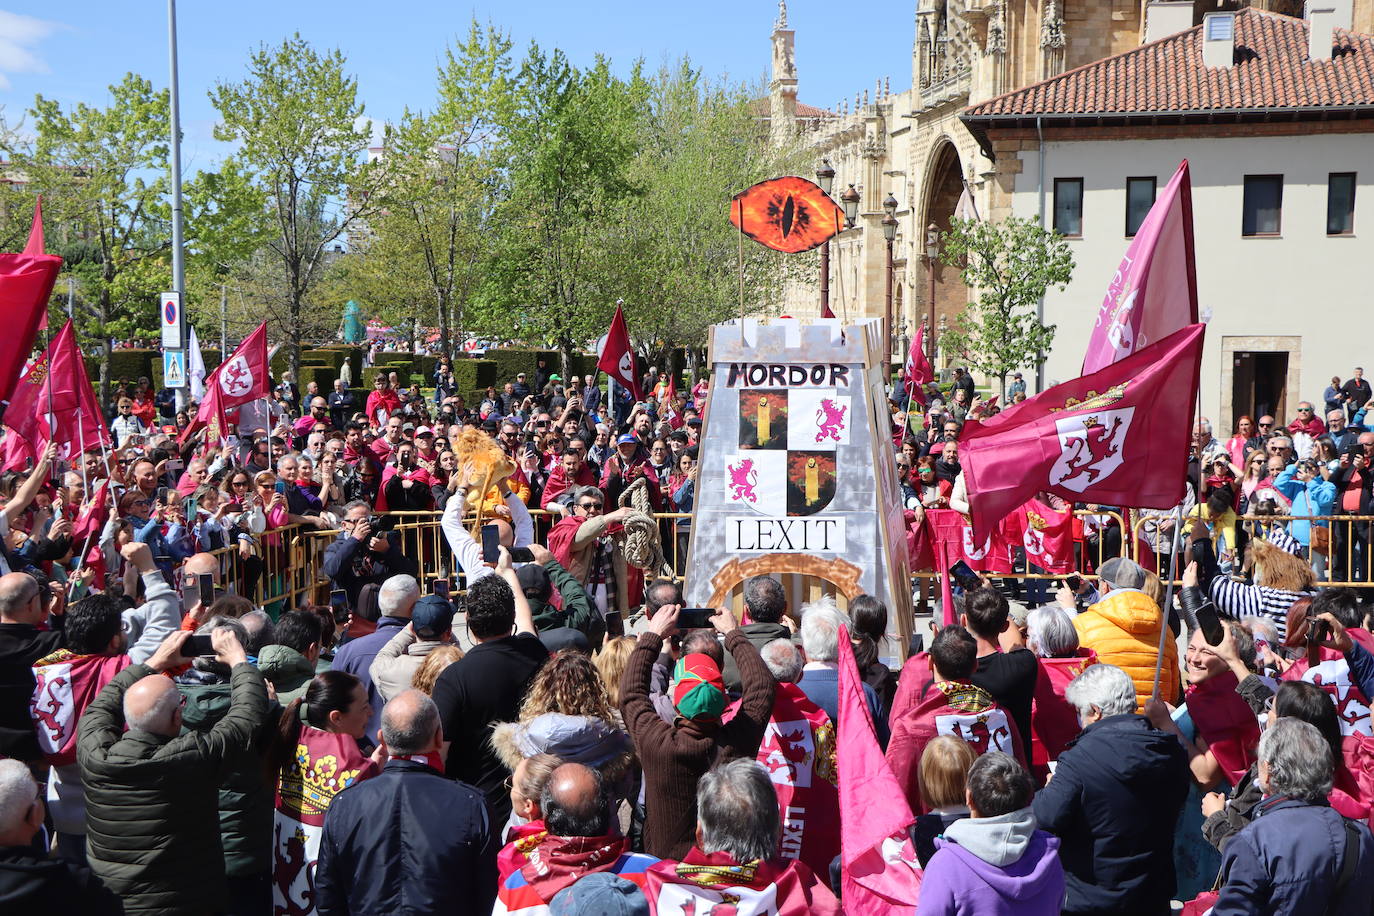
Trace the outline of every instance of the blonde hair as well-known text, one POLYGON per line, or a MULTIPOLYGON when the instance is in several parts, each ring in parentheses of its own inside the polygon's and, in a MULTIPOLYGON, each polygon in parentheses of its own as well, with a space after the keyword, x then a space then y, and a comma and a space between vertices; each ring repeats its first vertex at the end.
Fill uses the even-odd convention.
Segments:
POLYGON ((618 708, 621 698, 621 683, 630 655, 637 644, 634 638, 626 636, 609 638, 593 659, 600 676, 610 705, 618 708))
POLYGON ((608 722, 614 722, 606 690, 602 683, 601 677, 588 655, 573 649, 565 649, 552 656, 540 669, 528 687, 520 710, 519 721, 525 723, 544 713, 560 713, 565 715, 598 717, 608 722))
POLYGON ((1166 590, 1163 582, 1158 574, 1149 570, 1144 570, 1144 579, 1140 587, 1140 591, 1152 599, 1156 605, 1167 612, 1164 608, 1166 594, 1166 590))
POLYGON ((956 737, 945 735, 936 737, 927 744, 922 754, 918 769, 918 782, 923 802, 930 808, 952 806, 965 804, 967 774, 978 755, 971 745, 956 737))
POLYGON ((463 657, 463 651, 455 645, 440 645, 429 652, 424 658, 412 677, 411 686, 427 695, 432 695, 433 689, 439 675, 449 666, 463 657))
POLYGON ((518 781, 512 773, 512 786, 514 793, 523 799, 539 804, 541 799, 542 793, 554 770, 565 762, 555 755, 547 753, 539 753, 524 759, 524 770, 518 781))

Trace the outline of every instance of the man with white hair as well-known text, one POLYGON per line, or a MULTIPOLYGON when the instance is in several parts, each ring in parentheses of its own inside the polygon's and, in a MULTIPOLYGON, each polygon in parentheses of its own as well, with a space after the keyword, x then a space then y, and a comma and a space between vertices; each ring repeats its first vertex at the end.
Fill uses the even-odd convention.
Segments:
POLYGON ((191 662, 180 651, 191 633, 179 630, 166 639, 146 664, 131 664, 102 690, 80 721, 77 753, 86 792, 88 860, 95 873, 123 899, 128 913, 200 912, 217 906, 228 899, 217 809, 221 767, 250 744, 267 713, 266 687, 260 672, 250 664, 243 648, 230 630, 221 627, 210 634, 217 660, 231 669, 230 710, 209 731, 182 734, 182 699, 175 683, 163 674, 191 662))
POLYGON ((43 827, 45 808, 42 795, 27 766, 18 760, 0 760, 0 900, 6 912, 19 913, 54 912, 101 916, 122 914, 124 910, 119 898, 104 886, 88 868, 42 855, 34 845, 34 840, 43 827))
MULTIPOLYGON (((798 686, 809 700, 826 712, 831 721, 838 724, 838 651, 840 626, 852 631, 852 624, 848 616, 837 608, 833 599, 826 596, 801 607, 801 638, 806 660, 798 686)), ((882 714, 881 703, 875 691, 868 684, 862 683, 864 695, 881 744, 885 745, 888 737, 888 725, 882 714)))
POLYGON ((1329 743, 1314 725, 1296 718, 1277 718, 1260 739, 1257 781, 1265 796, 1255 808, 1255 818, 1226 845, 1221 872, 1225 879, 1212 912, 1218 916, 1255 913, 1337 913, 1364 916, 1374 912, 1374 897, 1368 889, 1374 874, 1374 838, 1365 824, 1343 818, 1327 801, 1333 782, 1333 761, 1329 743))
POLYGON ((1167 914, 1175 885, 1173 842, 1175 826, 1191 780, 1186 756, 1177 739, 1152 727, 1146 717, 1136 714, 1136 686, 1129 674, 1112 664, 1091 665, 1068 685, 1065 698, 1076 709, 1083 732, 1060 756, 1052 780, 1034 798, 1033 809, 1040 826, 1061 838, 1060 857, 1065 869, 1068 890, 1065 914, 1167 914))
POLYGON ((331 668, 352 674, 360 679, 367 690, 372 712, 365 734, 370 738, 376 734, 385 702, 371 678, 370 669, 378 654, 397 633, 411 622, 414 607, 420 596, 419 584, 413 576, 403 574, 390 577, 382 585, 378 593, 378 605, 381 614, 375 632, 346 643, 337 651, 331 668))

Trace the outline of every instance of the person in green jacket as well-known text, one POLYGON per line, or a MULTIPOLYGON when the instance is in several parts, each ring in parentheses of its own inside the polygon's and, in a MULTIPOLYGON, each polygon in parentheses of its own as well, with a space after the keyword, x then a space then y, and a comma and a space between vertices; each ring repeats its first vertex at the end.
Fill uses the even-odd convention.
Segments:
POLYGON ((547 548, 537 544, 530 544, 529 549, 534 558, 534 562, 525 564, 517 570, 517 577, 530 606, 537 631, 541 632, 562 627, 568 627, 581 631, 593 647, 601 646, 605 632, 605 624, 582 584, 561 565, 547 548), (555 587, 561 598, 561 608, 553 605, 551 600, 555 587))
POLYGON ((78 732, 78 760, 86 789, 89 863, 96 875, 124 900, 127 914, 201 914, 222 909, 228 896, 218 822, 218 792, 223 766, 249 745, 267 712, 266 686, 260 672, 249 663, 243 647, 228 629, 218 628, 211 636, 217 659, 231 669, 229 711, 207 732, 181 733, 183 714, 177 686, 161 673, 190 664, 180 650, 191 634, 182 630, 169 635, 145 664, 132 664, 106 685, 82 717, 78 732))
MULTIPOLYGON (((229 896, 223 912, 237 916, 269 912, 271 906, 272 832, 275 786, 267 781, 263 753, 278 718, 269 711, 258 725, 258 739, 225 761, 218 793, 219 829, 229 896)), ((184 700, 181 735, 210 732, 228 713, 232 701, 231 669, 214 657, 196 657, 190 670, 175 678, 184 700)), ((248 644, 248 631, 238 619, 214 616, 197 629, 197 634, 212 634, 219 626, 229 628, 241 644, 248 644)))
POLYGON ((291 611, 282 615, 274 628, 274 644, 263 647, 258 658, 258 667, 275 690, 277 702, 284 707, 296 699, 303 697, 310 682, 317 672, 323 638, 323 626, 320 616, 308 611, 291 611))

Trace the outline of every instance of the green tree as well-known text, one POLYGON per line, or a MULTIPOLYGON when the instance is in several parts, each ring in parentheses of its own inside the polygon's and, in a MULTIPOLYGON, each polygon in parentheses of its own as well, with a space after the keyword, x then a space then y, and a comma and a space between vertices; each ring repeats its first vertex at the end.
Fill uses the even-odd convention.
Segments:
MULTIPOLYGON (((671 347, 703 348, 709 326, 739 314, 741 260, 739 232, 727 221, 730 198, 758 181, 795 169, 798 150, 771 146, 753 101, 759 93, 747 85, 709 81, 685 59, 672 67, 664 67, 650 80, 647 103, 636 125, 640 147, 629 172, 642 193, 620 199, 603 225, 609 239, 601 246, 607 271, 626 300, 627 322, 643 355, 653 363, 663 363, 671 347)), ((798 259, 746 241, 743 250, 744 299, 751 315, 768 310, 788 270, 798 265, 798 259)), ((609 305, 600 311, 609 319, 609 305)))
POLYGON ((297 374, 310 294, 322 276, 331 248, 352 229, 360 228, 373 209, 373 170, 362 158, 369 139, 356 80, 345 72, 345 58, 338 50, 320 53, 297 34, 274 48, 263 45, 250 55, 248 79, 238 83, 221 83, 209 94, 223 121, 215 128, 215 138, 238 144, 238 158, 260 186, 266 198, 272 228, 262 263, 272 262, 280 287, 269 303, 280 317, 278 324, 290 347, 290 366, 297 374))
POLYGON ((950 230, 943 234, 942 261, 947 265, 961 267, 964 283, 978 295, 956 320, 954 328, 945 333, 943 343, 975 368, 1000 381, 1001 393, 1005 398, 1007 374, 1022 366, 1035 365, 1052 346, 1056 327, 1039 322, 1035 305, 1050 287, 1066 288, 1072 276, 1074 261, 1069 245, 1059 233, 1041 228, 1035 220, 1012 217, 997 223, 954 218, 950 230))
POLYGON ((493 210, 501 191, 500 162, 503 155, 502 126, 510 120, 513 102, 511 42, 504 33, 472 23, 467 38, 448 50, 438 73, 438 104, 429 114, 407 110, 396 126, 387 131, 378 184, 378 214, 370 222, 369 258, 387 264, 418 268, 428 294, 412 301, 413 292, 398 283, 398 297, 417 321, 421 314, 435 314, 443 352, 451 355, 454 330, 462 331, 467 307, 477 290, 489 252, 486 244, 493 210))
MULTIPOLYGON (((156 325, 156 296, 170 281, 167 187, 167 161, 169 130, 167 90, 155 91, 148 80, 131 72, 109 90, 108 103, 103 109, 79 103, 67 111, 55 100, 37 96, 31 110, 33 137, 3 131, 10 166, 26 180, 26 191, 43 193, 48 250, 64 256, 67 273, 79 288, 74 318, 82 338, 97 343, 102 399, 109 394, 108 357, 114 338, 145 334, 156 325)), ((59 281, 58 292, 65 291, 67 283, 59 281)))
POLYGON ((621 295, 604 268, 607 240, 604 224, 618 202, 642 192, 630 169, 643 137, 635 128, 647 104, 648 86, 637 64, 626 80, 615 77, 608 61, 600 56, 588 70, 575 69, 559 49, 547 54, 533 44, 516 78, 515 100, 503 132, 510 156, 505 169, 510 189, 492 216, 493 254, 484 278, 482 319, 487 328, 500 331, 518 324, 522 338, 550 340, 563 354, 563 377, 570 377, 572 354, 605 330, 611 304, 621 295))

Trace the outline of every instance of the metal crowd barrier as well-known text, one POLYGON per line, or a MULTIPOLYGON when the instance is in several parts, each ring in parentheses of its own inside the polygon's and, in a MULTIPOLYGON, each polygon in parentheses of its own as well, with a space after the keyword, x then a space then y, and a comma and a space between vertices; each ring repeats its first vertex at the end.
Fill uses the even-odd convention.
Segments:
MULTIPOLYGON (((328 602, 329 580, 323 573, 324 554, 341 530, 322 531, 299 524, 265 532, 256 539, 256 547, 245 559, 237 545, 211 552, 220 558, 221 581, 262 606, 276 610, 328 602)), ((1162 564, 1161 578, 1167 583, 1168 556, 1156 554, 1155 545, 1168 543, 1168 532, 1158 529, 1167 516, 1147 516, 1131 509, 1125 512, 1076 510, 1074 547, 1077 573, 1092 580, 1103 561, 1113 556, 1127 556, 1154 572, 1162 564)), ((1275 523, 1309 522, 1327 526, 1330 535, 1325 554, 1308 539, 1300 554, 1312 564, 1324 586, 1374 586, 1374 559, 1369 536, 1374 516, 1246 516, 1238 520, 1252 538, 1275 523)), ((421 588, 428 593, 437 580, 445 580, 456 595, 466 588, 440 527, 441 512, 391 512, 404 552, 418 561, 421 588)), ((676 582, 686 575, 687 532, 678 523, 690 519, 690 513, 657 513, 664 556, 676 582)), ((790 606, 797 607, 822 595, 834 596, 843 608, 845 600, 829 582, 793 576, 786 583, 790 606)), ((535 542, 544 544, 558 517, 555 512, 533 509, 535 542)), ((929 569, 912 572, 913 589, 930 596, 940 573, 929 569)), ((1009 578, 1031 581, 1063 579, 1062 573, 1029 573, 1018 550, 1018 562, 1009 578)), ((739 588, 730 593, 729 602, 738 610, 743 606, 739 588)), ((1178 570, 1185 568, 1188 557, 1180 555, 1178 570)))

